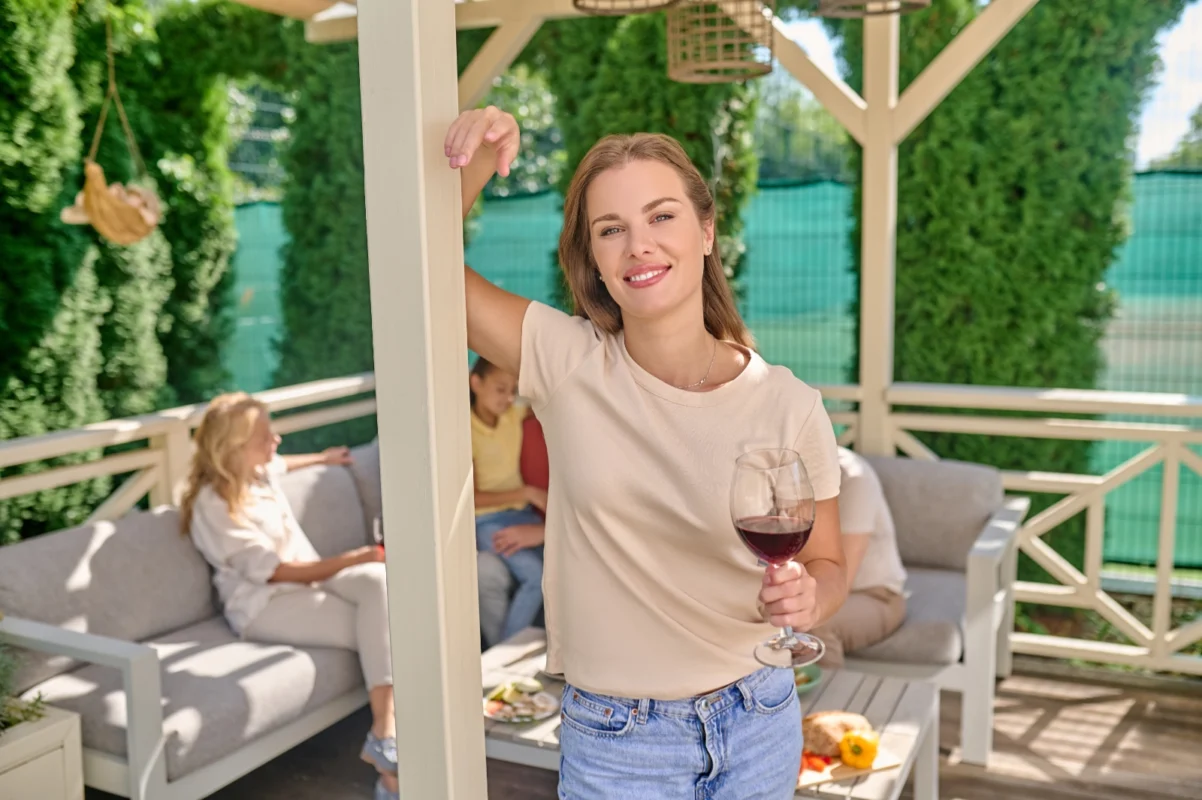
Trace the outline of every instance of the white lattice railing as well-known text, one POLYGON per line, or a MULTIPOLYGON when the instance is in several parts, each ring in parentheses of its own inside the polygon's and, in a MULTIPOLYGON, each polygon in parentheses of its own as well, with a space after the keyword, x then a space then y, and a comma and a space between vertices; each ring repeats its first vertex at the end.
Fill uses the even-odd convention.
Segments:
MULTIPOLYGON (((1182 655, 1181 650, 1202 638, 1202 618, 1173 629, 1171 619, 1179 479, 1182 467, 1202 475, 1202 457, 1192 447, 1202 445, 1202 399, 1180 395, 908 384, 897 384, 886 394, 890 406, 954 410, 958 413, 890 413, 896 448, 912 458, 936 458, 913 433, 943 432, 1031 438, 1143 442, 1147 447, 1103 476, 1021 471, 1003 474, 1008 491, 1064 494, 1058 502, 1027 520, 1020 532, 1020 547, 1059 584, 1018 583, 1016 599, 1046 605, 1095 610, 1133 643, 1117 644, 1057 636, 1013 633, 1015 652, 1119 664, 1202 675, 1202 657, 1182 655), (1113 598, 1102 581, 1106 496, 1156 465, 1163 465, 1158 554, 1150 625, 1135 617, 1113 598), (1045 533, 1079 513, 1086 515, 1085 569, 1077 569, 1042 538, 1045 533), (1118 415, 1188 419, 1192 424, 1122 422, 1062 418, 1071 414, 1118 415), (1039 417, 999 416, 990 412, 1032 412, 1039 417)), ((145 442, 146 447, 84 463, 0 479, 0 501, 98 477, 131 474, 93 511, 91 519, 117 519, 149 493, 152 504, 172 503, 188 469, 191 433, 205 411, 203 404, 0 443, 0 469, 121 444, 145 442)), ((376 413, 376 399, 350 399, 374 392, 374 377, 369 373, 265 391, 259 395, 274 412, 291 412, 276 417, 276 429, 287 434, 376 413)), ((834 411, 830 418, 841 428, 840 443, 854 444, 859 426, 858 411, 834 411)), ((862 399, 859 386, 822 386, 825 399, 852 405, 862 399)))
MULTIPOLYGON (((187 473, 191 456, 191 433, 203 417, 205 404, 196 404, 132 418, 105 421, 79 428, 0 442, 0 470, 119 445, 145 443, 144 447, 77 464, 0 478, 0 501, 102 477, 129 475, 91 514, 88 521, 117 519, 148 495, 154 505, 174 503, 187 473)), ((319 381, 266 391, 257 395, 274 412, 292 412, 275 418, 277 432, 285 434, 375 414, 376 406, 374 398, 335 403, 375 391, 375 381, 371 372, 358 375, 319 381), (321 404, 323 408, 303 410, 321 404)))
POLYGON ((1141 442, 1148 446, 1102 476, 1010 470, 1003 475, 1008 491, 1063 494, 1060 500, 1027 520, 1019 532, 1019 546, 1059 584, 1018 582, 1015 599, 1037 604, 1093 610, 1131 641, 1128 645, 1040 634, 1012 633, 1014 652, 1137 666, 1155 670, 1202 674, 1202 657, 1184 655, 1179 651, 1202 639, 1202 617, 1173 629, 1171 622, 1174 559, 1178 522, 1178 492, 1182 467, 1202 475, 1202 457, 1190 447, 1202 444, 1202 398, 1181 395, 1088 391, 896 384, 887 395, 891 407, 903 406, 977 411, 981 414, 891 413, 896 448, 913 458, 932 459, 937 457, 914 436, 914 432, 962 433, 1027 438, 1141 442), (1106 497, 1156 465, 1163 465, 1157 564, 1150 626, 1130 613, 1104 588, 1102 576, 1106 497), (1085 514, 1085 569, 1077 569, 1042 538, 1049 531, 1081 512, 1085 514), (1071 419, 1055 416, 1073 414, 1142 416, 1197 420, 1199 425, 1071 419), (1036 418, 988 415, 990 411, 1021 411, 1044 415, 1036 418))

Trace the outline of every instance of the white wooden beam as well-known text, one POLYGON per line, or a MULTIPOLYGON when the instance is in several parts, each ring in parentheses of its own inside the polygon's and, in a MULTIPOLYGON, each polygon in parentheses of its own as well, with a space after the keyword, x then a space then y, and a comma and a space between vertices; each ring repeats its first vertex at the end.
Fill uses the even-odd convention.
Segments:
POLYGON ((443 153, 443 136, 458 113, 454 3, 450 0, 362 0, 359 50, 363 124, 368 252, 376 384, 393 672, 403 704, 397 738, 401 797, 476 800, 487 796, 483 720, 480 707, 479 625, 466 376, 467 356, 459 173, 451 170, 443 153))
POLYGON ((897 106, 893 127, 896 144, 902 142, 942 101, 1039 0, 992 0, 930 63, 908 86, 897 106))
POLYGON ((495 29, 459 78, 458 86, 460 109, 473 108, 483 100, 493 83, 514 61, 542 24, 542 19, 534 15, 508 22, 495 29))
POLYGON ((866 119, 866 101, 837 75, 828 72, 812 60, 802 47, 788 37, 783 23, 778 17, 773 24, 775 31, 775 55, 781 66, 809 90, 830 114, 843 125, 853 139, 862 145, 865 141, 866 119))
POLYGON ((301 20, 308 20, 318 13, 326 10, 338 0, 233 0, 237 3, 273 14, 301 20))
POLYGON ((897 147, 892 128, 893 112, 897 102, 899 54, 899 17, 893 14, 866 18, 864 22, 864 97, 866 102, 863 171, 860 297, 860 337, 859 368, 862 391, 857 449, 862 453, 876 455, 894 455, 895 439, 887 393, 893 382, 893 368, 897 195, 897 147))
MULTIPOLYGON (((543 19, 559 19, 583 16, 573 6, 571 0, 472 0, 455 3, 456 29, 494 28, 532 17, 543 19)), ((357 33, 357 19, 354 7, 343 3, 315 16, 306 23, 306 40, 312 43, 329 43, 355 40, 357 33)))

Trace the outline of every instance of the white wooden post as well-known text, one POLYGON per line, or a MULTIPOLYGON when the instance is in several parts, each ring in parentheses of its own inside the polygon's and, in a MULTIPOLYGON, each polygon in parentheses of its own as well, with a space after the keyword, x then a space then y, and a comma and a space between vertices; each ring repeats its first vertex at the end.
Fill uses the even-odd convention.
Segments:
POLYGON ((443 136, 458 112, 454 0, 363 0, 358 7, 368 242, 394 681, 398 689, 398 745, 400 796, 433 800, 478 800, 487 796, 480 680, 479 635, 466 377, 467 359, 459 173, 451 170, 443 153, 443 136))
POLYGON ((890 455, 894 453, 893 429, 886 394, 893 381, 894 307, 897 201, 897 146, 892 131, 893 111, 898 99, 899 17, 893 14, 864 19, 864 62, 865 136, 863 146, 863 224, 861 245, 860 312, 860 380, 862 395, 857 449, 865 454, 890 455))

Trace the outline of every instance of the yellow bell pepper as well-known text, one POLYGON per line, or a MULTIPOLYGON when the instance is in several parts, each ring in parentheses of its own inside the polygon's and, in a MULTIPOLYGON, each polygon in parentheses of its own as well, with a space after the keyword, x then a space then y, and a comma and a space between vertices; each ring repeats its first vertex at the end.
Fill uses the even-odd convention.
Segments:
POLYGON ((879 735, 871 730, 850 730, 843 734, 839 745, 841 760, 849 766, 859 769, 866 769, 871 768, 877 754, 879 743, 879 735))

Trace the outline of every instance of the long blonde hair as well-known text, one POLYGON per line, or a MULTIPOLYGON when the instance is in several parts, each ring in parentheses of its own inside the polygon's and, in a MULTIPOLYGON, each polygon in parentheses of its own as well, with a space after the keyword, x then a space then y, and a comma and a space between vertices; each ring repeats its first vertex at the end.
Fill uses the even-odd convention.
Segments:
POLYGON ((270 413, 263 403, 243 392, 235 392, 218 396, 212 400, 193 438, 195 448, 187 486, 181 505, 181 529, 185 535, 189 533, 196 497, 205 486, 210 486, 228 505, 232 517, 239 520, 245 504, 248 476, 238 467, 237 456, 251 438, 259 416, 270 413))
MULTIPOLYGON (((574 301, 576 314, 586 317, 602 330, 612 335, 622 329, 621 309, 598 278, 598 268, 591 251, 589 222, 585 199, 587 189, 595 178, 607 170, 635 161, 660 162, 673 168, 681 178, 688 198, 702 223, 716 222, 714 199, 704 179, 676 139, 660 134, 638 133, 631 135, 610 135, 597 142, 582 160, 574 175, 564 200, 564 221, 559 242, 559 260, 574 301)), ((718 247, 704 257, 703 282, 704 324, 709 333, 717 338, 754 348, 754 339, 738 312, 721 261, 718 247)))

